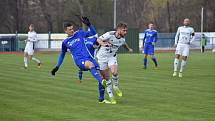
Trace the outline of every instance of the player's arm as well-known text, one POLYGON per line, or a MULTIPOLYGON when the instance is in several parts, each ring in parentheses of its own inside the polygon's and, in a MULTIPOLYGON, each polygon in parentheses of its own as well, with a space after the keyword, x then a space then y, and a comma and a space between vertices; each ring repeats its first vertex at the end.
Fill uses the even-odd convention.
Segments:
POLYGON ((107 32, 106 33, 102 35, 98 38, 97 39, 97 43, 102 46, 106 47, 110 47, 113 45, 107 41, 110 37, 110 33, 108 32, 107 32))
POLYGON ((28 38, 28 40, 32 42, 36 42, 37 40, 37 34, 35 33, 33 33, 33 36, 28 38))
POLYGON ((56 72, 57 72, 63 62, 65 55, 67 51, 67 48, 65 44, 63 43, 62 42, 62 46, 60 54, 59 54, 57 63, 55 67, 55 68, 52 69, 51 74, 54 76, 56 72))
POLYGON ((146 37, 146 32, 144 32, 144 36, 142 44, 142 48, 144 48, 144 45, 146 37))
POLYGON ((180 32, 179 27, 178 29, 175 36, 175 45, 174 45, 175 47, 178 43, 179 38, 180 34, 180 32))
POLYGON ((85 37, 88 37, 93 36, 97 34, 96 31, 95 27, 91 24, 90 20, 86 17, 81 17, 81 19, 82 23, 86 25, 89 29, 89 31, 83 31, 85 35, 85 37))
POLYGON ((129 52, 133 52, 133 49, 129 47, 129 45, 125 42, 123 45, 123 47, 129 51, 129 52))
POLYGON ((195 37, 195 33, 193 27, 192 30, 191 35, 191 39, 190 43, 192 43, 194 41, 195 37))
POLYGON ((153 46, 155 46, 156 41, 157 43, 157 37, 158 39, 157 35, 157 31, 154 35, 152 43, 153 46))

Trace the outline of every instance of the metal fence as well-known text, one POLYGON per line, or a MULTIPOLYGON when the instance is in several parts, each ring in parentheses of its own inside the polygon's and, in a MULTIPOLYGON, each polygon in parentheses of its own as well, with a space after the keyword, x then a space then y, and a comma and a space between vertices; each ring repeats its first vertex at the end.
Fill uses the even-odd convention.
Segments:
MULTIPOLYGON (((27 39, 27 34, 0 34, 0 51, 23 51, 25 47, 25 43, 24 40, 27 39)), ((39 50, 44 51, 48 51, 59 50, 61 47, 62 40, 66 38, 66 34, 55 34, 57 33, 52 34, 46 33, 48 34, 37 34, 38 40, 39 40, 36 44, 35 42, 35 47, 39 50)), ((159 33, 158 36, 158 41, 155 46, 155 49, 160 50, 166 50, 173 49, 175 34, 176 33, 159 33)), ((137 29, 129 29, 128 34, 126 37, 126 42, 133 48, 135 53, 138 53, 141 48, 143 36, 144 35, 143 33, 139 33, 137 29)), ((215 48, 215 33, 205 33, 207 41, 206 49, 211 49, 215 48)), ((194 49, 200 49, 200 33, 196 33, 195 40, 191 45, 191 48, 194 49)), ((120 53, 125 53, 128 51, 120 47, 120 53)), ((101 32, 101 30, 99 36, 102 33, 104 33, 104 30, 101 32)))

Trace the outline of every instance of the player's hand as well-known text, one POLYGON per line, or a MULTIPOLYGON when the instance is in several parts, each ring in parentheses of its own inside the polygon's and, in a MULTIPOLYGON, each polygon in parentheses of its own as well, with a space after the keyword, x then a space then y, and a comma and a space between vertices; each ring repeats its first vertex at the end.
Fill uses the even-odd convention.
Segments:
POLYGON ((177 44, 173 44, 175 45, 172 47, 176 48, 177 46, 177 44))
POLYGON ((152 42, 152 45, 155 46, 155 42, 152 42))
POLYGON ((100 45, 106 47, 111 47, 112 45, 112 44, 108 42, 104 42, 100 45))
POLYGON ((88 18, 84 16, 82 16, 81 19, 82 23, 86 24, 88 26, 92 25, 91 24, 88 18))
POLYGON ((58 71, 59 67, 56 66, 56 67, 52 69, 51 73, 54 77, 56 75, 54 74, 58 71))
POLYGON ((128 52, 132 53, 134 51, 132 50, 134 49, 130 48, 129 47, 128 52))

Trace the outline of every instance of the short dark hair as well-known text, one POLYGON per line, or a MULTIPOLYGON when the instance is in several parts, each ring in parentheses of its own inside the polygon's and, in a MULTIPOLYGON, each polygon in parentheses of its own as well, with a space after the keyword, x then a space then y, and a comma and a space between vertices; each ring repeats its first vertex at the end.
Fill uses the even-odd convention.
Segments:
POLYGON ((147 25, 151 24, 153 24, 155 23, 151 21, 147 23, 149 24, 147 25))
POLYGON ((67 27, 73 26, 73 24, 69 23, 64 23, 63 27, 64 27, 65 30, 67 27))
POLYGON ((118 23, 116 29, 121 28, 127 28, 127 24, 123 22, 119 22, 121 23, 118 23))
POLYGON ((33 29, 34 28, 34 24, 30 24, 29 27, 30 25, 33 29))

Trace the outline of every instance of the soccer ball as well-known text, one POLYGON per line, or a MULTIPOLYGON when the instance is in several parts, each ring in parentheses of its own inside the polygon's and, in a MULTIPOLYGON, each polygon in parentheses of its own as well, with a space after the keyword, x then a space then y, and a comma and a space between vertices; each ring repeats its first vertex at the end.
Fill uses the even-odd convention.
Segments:
POLYGON ((212 52, 215 53, 215 49, 213 49, 212 52))

